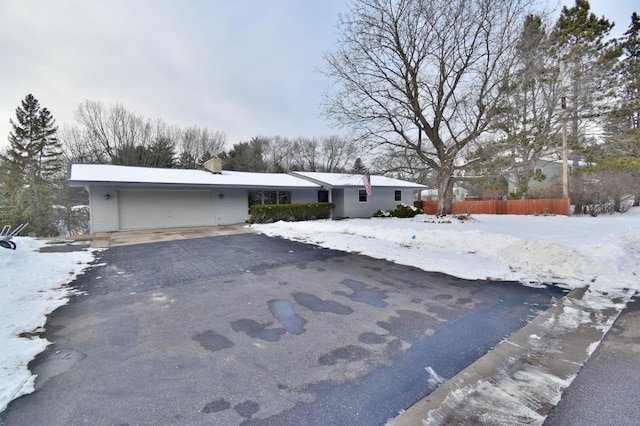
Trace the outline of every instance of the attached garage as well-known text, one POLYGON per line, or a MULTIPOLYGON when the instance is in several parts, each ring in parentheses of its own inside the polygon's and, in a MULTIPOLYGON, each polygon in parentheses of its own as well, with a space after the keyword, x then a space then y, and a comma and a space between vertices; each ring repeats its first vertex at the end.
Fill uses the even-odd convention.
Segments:
POLYGON ((173 190, 152 190, 147 188, 143 190, 127 189, 118 189, 118 208, 119 226, 121 230, 146 229, 201 226, 214 226, 213 195, 211 190, 191 190, 187 189, 173 190))

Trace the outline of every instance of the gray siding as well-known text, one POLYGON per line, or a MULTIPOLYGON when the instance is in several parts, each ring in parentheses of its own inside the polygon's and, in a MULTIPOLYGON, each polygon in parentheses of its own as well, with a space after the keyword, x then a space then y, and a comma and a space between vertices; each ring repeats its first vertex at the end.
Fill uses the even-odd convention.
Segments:
POLYGON ((244 189, 232 189, 226 188, 222 189, 214 190, 214 216, 216 225, 225 225, 243 223, 249 218, 248 209, 248 190, 244 189), (219 198, 221 194, 224 198, 219 198))
POLYGON ((118 212, 118 205, 117 192, 114 187, 106 186, 86 188, 89 193, 90 212, 90 232, 95 233, 110 232, 119 230, 118 212), (108 193, 109 199, 105 199, 108 193))
POLYGON ((394 210, 398 204, 403 203, 409 205, 413 205, 413 190, 409 188, 374 187, 372 193, 367 202, 359 202, 359 190, 364 188, 352 187, 344 189, 342 197, 340 210, 334 211, 334 217, 371 217, 378 210, 394 210), (397 203, 394 196, 397 189, 402 190, 402 201, 397 203))
POLYGON ((346 217, 345 212, 345 189, 332 189, 332 201, 335 205, 333 213, 333 218, 342 218, 346 217))

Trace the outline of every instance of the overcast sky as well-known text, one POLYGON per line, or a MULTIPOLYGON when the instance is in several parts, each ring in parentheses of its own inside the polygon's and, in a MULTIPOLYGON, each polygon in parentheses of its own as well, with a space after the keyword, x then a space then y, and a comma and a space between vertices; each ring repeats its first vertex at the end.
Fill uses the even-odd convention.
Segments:
MULTIPOLYGON (((316 70, 324 65, 323 53, 334 49, 337 37, 336 24, 339 13, 344 12, 346 0, 0 0, 0 147, 5 147, 10 129, 9 119, 15 119, 15 109, 29 92, 51 111, 59 126, 74 125, 73 111, 85 100, 100 101, 107 105, 119 103, 133 113, 185 127, 195 125, 227 133, 229 146, 256 136, 317 137, 338 133, 321 115, 322 93, 329 88, 330 81, 316 70)), ((628 28, 632 11, 640 11, 636 0, 591 0, 591 9, 597 14, 616 22, 616 33, 622 33, 628 28)), ((567 0, 562 3, 572 5, 574 1, 567 0)))

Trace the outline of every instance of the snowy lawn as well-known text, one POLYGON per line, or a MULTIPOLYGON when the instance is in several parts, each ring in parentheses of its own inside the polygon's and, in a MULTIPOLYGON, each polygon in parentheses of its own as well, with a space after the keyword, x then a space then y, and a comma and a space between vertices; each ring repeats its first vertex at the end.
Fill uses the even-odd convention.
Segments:
POLYGON ((640 289, 640 209, 636 208, 622 215, 591 217, 490 215, 473 215, 467 220, 420 215, 410 219, 387 218, 355 219, 338 221, 282 222, 271 224, 253 224, 251 228, 265 234, 316 244, 323 247, 362 254, 420 268, 429 271, 436 271, 467 279, 513 280, 534 286, 543 283, 556 283, 568 288, 590 286, 593 291, 614 292, 625 288, 640 289))
MULTIPOLYGON (((606 306, 615 294, 629 294, 624 289, 640 289, 640 209, 636 208, 623 215, 592 217, 526 216, 501 216, 475 215, 470 220, 442 219, 422 215, 412 219, 382 218, 251 225, 252 229, 267 234, 315 244, 329 248, 363 254, 432 271, 437 271, 468 279, 514 280, 533 285, 552 282, 571 288, 590 285, 595 302, 606 306)), ((0 268, 4 278, 0 283, 0 412, 14 398, 33 391, 34 378, 27 368, 29 361, 46 348, 48 342, 37 335, 44 330, 46 315, 67 302, 71 289, 67 286, 93 259, 92 252, 46 253, 37 252, 46 244, 42 241, 17 237, 17 251, 0 250, 0 268)))
POLYGON ((72 290, 69 285, 75 278, 93 259, 93 253, 86 251, 80 251, 65 253, 41 253, 37 251, 46 245, 44 241, 23 237, 15 237, 17 247, 16 251, 4 249, 0 249, 0 269, 3 278, 0 282, 0 413, 10 401, 24 394, 32 392, 34 388, 34 379, 27 367, 28 363, 38 354, 46 348, 49 342, 39 336, 44 330, 47 315, 60 306, 66 304, 72 290))

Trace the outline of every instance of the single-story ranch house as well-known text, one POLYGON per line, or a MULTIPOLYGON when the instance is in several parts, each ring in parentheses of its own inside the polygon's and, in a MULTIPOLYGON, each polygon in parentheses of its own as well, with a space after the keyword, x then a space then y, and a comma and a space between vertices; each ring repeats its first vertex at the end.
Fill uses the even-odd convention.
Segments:
POLYGON ((307 172, 275 173, 254 173, 222 170, 220 159, 213 159, 205 163, 206 170, 172 169, 93 164, 71 164, 68 180, 70 187, 85 187, 89 195, 90 217, 90 233, 126 230, 225 225, 243 223, 248 219, 250 206, 256 204, 272 204, 318 202, 335 202, 334 218, 361 217, 370 217, 378 210, 393 210, 399 203, 413 204, 415 193, 427 188, 423 185, 377 175, 371 176, 372 194, 367 196, 361 175, 307 172))

